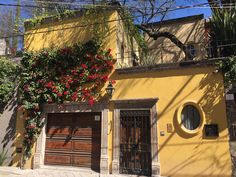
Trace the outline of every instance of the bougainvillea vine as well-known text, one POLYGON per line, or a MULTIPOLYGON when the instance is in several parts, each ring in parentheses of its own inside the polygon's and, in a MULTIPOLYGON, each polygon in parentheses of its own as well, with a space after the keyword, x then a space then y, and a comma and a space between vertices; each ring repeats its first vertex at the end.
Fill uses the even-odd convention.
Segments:
POLYGON ((43 126, 43 123, 41 119, 42 109, 42 104, 48 104, 55 103, 59 105, 66 101, 73 102, 88 102, 88 104, 92 106, 99 96, 99 90, 109 79, 109 72, 113 69, 114 61, 111 54, 111 49, 106 50, 102 50, 99 42, 92 40, 84 44, 77 44, 73 46, 60 49, 45 49, 38 52, 26 52, 23 57, 21 64, 23 69, 20 88, 21 98, 20 98, 22 105, 27 111, 27 116, 25 122, 25 131, 23 144, 24 148, 24 160, 28 159, 31 155, 31 149, 43 126))

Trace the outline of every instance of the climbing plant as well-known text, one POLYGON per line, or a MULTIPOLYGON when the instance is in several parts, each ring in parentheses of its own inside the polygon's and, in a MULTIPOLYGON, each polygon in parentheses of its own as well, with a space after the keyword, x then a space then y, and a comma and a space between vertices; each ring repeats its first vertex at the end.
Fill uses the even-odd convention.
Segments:
POLYGON ((235 82, 236 80, 236 56, 231 56, 233 57, 230 57, 226 59, 221 60, 218 64, 218 67, 221 72, 222 72, 224 79, 224 83, 226 88, 230 86, 234 80, 235 82))
POLYGON ((10 59, 9 58, 1 57, 0 60, 0 107, 4 107, 2 106, 7 103, 8 100, 12 97, 14 89, 15 89, 17 81, 16 83, 16 81, 18 77, 18 73, 19 69, 18 65, 10 59))
POLYGON ((38 52, 25 52, 21 63, 23 68, 20 86, 20 98, 22 106, 27 110, 27 116, 25 122, 25 131, 23 144, 24 148, 24 160, 28 159, 31 155, 31 150, 32 146, 40 132, 43 125, 41 118, 43 104, 48 104, 55 103, 59 105, 67 101, 72 102, 88 102, 89 105, 93 106, 94 102, 99 98, 100 94, 99 90, 109 78, 108 79, 109 74, 113 67, 114 63, 111 53, 111 49, 105 50, 101 49, 101 43, 97 40, 94 39, 84 44, 77 44, 73 46, 59 49, 44 49, 38 52))

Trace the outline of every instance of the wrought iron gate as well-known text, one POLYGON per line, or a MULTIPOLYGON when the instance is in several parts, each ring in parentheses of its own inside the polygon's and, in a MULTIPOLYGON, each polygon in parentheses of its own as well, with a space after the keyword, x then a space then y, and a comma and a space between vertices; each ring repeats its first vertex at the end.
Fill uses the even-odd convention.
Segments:
POLYGON ((120 173, 130 174, 143 175, 147 175, 147 176, 151 175, 151 144, 150 140, 151 136, 150 131, 150 111, 146 110, 120 110, 120 122, 121 120, 120 129, 120 173))

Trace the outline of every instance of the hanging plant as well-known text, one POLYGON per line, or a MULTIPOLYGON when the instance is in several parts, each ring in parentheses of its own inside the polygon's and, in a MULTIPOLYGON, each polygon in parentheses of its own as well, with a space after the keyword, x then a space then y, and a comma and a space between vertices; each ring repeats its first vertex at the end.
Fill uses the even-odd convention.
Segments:
POLYGON ((114 61, 111 54, 111 49, 103 50, 101 48, 100 42, 94 39, 84 44, 77 44, 72 47, 68 47, 60 49, 45 49, 38 52, 28 52, 24 54, 21 64, 23 69, 20 88, 22 106, 27 110, 27 116, 25 122, 25 131, 23 144, 24 148, 24 160, 27 160, 31 155, 31 149, 43 126, 43 123, 41 119, 42 110, 41 106, 44 104, 50 104, 52 103, 61 104, 66 101, 73 102, 87 102, 91 107, 100 96, 99 89, 101 87, 109 80, 108 76, 111 70, 113 69, 114 61))

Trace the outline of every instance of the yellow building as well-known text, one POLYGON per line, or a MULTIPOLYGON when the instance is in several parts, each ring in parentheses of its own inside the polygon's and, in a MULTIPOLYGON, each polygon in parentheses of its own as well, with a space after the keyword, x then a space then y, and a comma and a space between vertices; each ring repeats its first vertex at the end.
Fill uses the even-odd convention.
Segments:
MULTIPOLYGON (((208 44, 208 32, 207 23, 204 18, 203 14, 197 15, 190 16, 174 19, 166 20, 159 22, 149 24, 152 28, 156 29, 160 29, 161 32, 169 32, 175 36, 186 46, 191 58, 188 58, 188 60, 199 60, 206 59, 207 55, 209 55, 210 49, 207 44, 208 44)), ((147 44, 149 50, 150 60, 156 63, 166 63, 179 62, 185 59, 184 52, 167 38, 161 37, 156 40, 154 40, 147 35, 145 36, 147 44)))
MULTIPOLYGON (((65 103, 61 108, 54 104, 45 104, 42 118, 47 121, 33 149, 32 158, 27 161, 25 168, 41 168, 46 165, 77 166, 90 168, 103 174, 125 174, 178 177, 217 177, 231 177, 231 162, 229 148, 229 142, 224 96, 224 88, 222 75, 215 72, 215 60, 205 60, 177 63, 132 67, 116 69, 111 73, 111 78, 116 80, 114 95, 108 99, 100 99, 92 108, 86 103, 65 103), (73 135, 68 138, 65 132, 72 128, 73 135), (53 132, 58 136, 53 137, 53 132)), ((52 17, 44 20, 38 26, 31 28, 26 28, 25 41, 25 49, 29 51, 37 51, 44 48, 67 46, 79 41, 86 42, 93 36, 91 25, 95 21, 86 19, 79 11, 73 18, 67 18, 58 20, 52 17)), ((104 31, 104 48, 112 48, 112 53, 117 62, 127 62, 126 65, 131 66, 130 61, 121 59, 119 42, 124 32, 121 27, 123 24, 116 10, 106 11, 108 22, 108 30, 104 31)), ((24 110, 19 110, 16 131, 16 140, 15 144, 16 150, 22 147, 23 124, 24 110)), ((22 153, 15 151, 14 165, 19 165, 22 153)), ((100 90, 104 93, 107 85, 100 90)), ((124 42, 127 47, 129 42, 124 42)), ((124 37, 123 41, 127 41, 124 37)))

